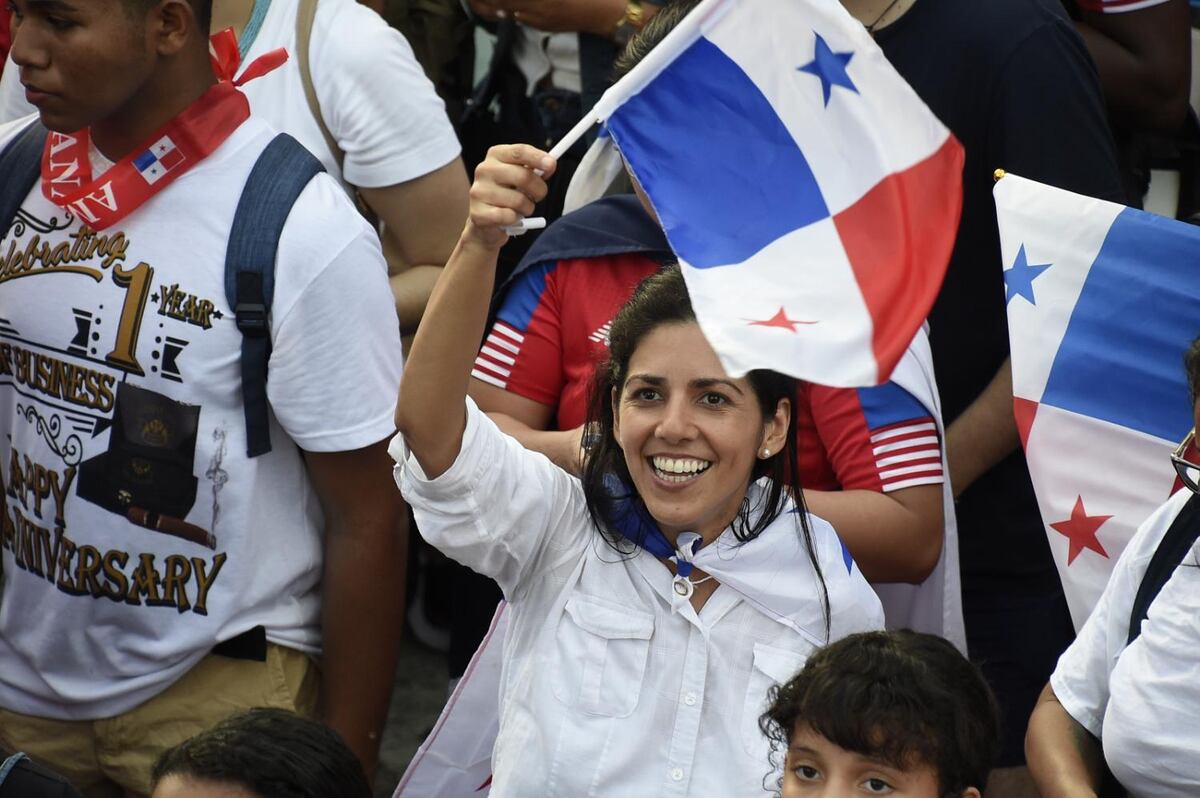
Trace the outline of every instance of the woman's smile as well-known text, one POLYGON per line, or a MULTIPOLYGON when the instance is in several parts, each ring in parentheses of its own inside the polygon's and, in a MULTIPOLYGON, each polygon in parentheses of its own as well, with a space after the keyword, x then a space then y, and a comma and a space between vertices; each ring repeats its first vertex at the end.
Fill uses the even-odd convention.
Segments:
POLYGON ((665 455, 656 455, 648 458, 655 476, 660 480, 673 485, 683 485, 693 483, 712 466, 712 461, 692 457, 677 455, 673 456, 665 455))

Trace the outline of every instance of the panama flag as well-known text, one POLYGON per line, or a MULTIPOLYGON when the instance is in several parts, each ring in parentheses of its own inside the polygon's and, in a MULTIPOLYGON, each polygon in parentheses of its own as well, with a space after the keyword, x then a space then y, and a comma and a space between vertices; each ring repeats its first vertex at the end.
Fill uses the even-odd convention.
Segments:
POLYGON ((1139 524, 1172 493, 1176 478, 1169 455, 1192 427, 1192 408, 1182 361, 1185 350, 1200 333, 1200 273, 1193 268, 1200 253, 1200 228, 1032 182, 1010 174, 1001 179, 994 190, 1001 236, 1011 349, 1015 413, 1040 509, 1076 627, 1080 627, 1101 594, 1111 569, 1139 524))
POLYGON ((157 141, 133 160, 134 167, 148 184, 154 184, 169 172, 183 163, 186 159, 183 153, 168 136, 164 136, 157 141))
POLYGON ((730 375, 765 367, 831 386, 862 386, 885 381, 923 323, 941 284, 955 238, 961 206, 962 147, 894 70, 864 28, 834 0, 705 0, 599 102, 595 111, 653 205, 684 272, 699 323, 730 375))

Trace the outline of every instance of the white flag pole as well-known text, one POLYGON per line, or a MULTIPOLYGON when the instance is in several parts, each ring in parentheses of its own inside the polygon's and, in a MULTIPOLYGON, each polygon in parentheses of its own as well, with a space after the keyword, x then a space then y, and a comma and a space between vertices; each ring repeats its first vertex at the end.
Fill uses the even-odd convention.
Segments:
MULTIPOLYGON (((646 56, 615 84, 605 91, 594 107, 553 147, 549 154, 557 161, 596 123, 604 121, 628 99, 638 93, 682 52, 704 34, 707 29, 736 4, 755 0, 704 0, 669 32, 646 56)), ((519 235, 545 226, 545 218, 533 217, 504 228, 509 235, 519 235)))

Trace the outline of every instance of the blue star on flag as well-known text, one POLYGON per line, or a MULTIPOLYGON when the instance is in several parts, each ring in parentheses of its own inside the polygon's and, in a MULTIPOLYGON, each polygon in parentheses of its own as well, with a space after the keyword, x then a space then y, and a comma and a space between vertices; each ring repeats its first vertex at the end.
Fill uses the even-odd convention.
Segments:
POLYGON ((821 82, 825 107, 829 104, 833 86, 839 86, 858 94, 857 88, 847 73, 846 68, 853 56, 854 52, 834 52, 819 33, 815 33, 816 40, 814 58, 811 62, 796 69, 817 76, 821 82))
POLYGON ((1012 299, 1019 295, 1023 297, 1031 304, 1036 305, 1032 282, 1042 273, 1053 264, 1029 264, 1027 258, 1024 245, 1021 245, 1015 262, 1011 269, 1004 270, 1004 276, 1006 292, 1006 304, 1010 303, 1012 299))

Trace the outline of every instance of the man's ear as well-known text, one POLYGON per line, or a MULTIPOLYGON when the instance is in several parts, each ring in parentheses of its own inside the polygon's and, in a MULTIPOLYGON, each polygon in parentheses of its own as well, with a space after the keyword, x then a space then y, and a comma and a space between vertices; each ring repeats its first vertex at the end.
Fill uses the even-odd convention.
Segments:
POLYGON ((191 3, 187 0, 162 0, 147 11, 146 22, 147 35, 157 53, 164 56, 174 55, 183 49, 193 36, 199 36, 207 42, 208 31, 201 31, 191 3))

